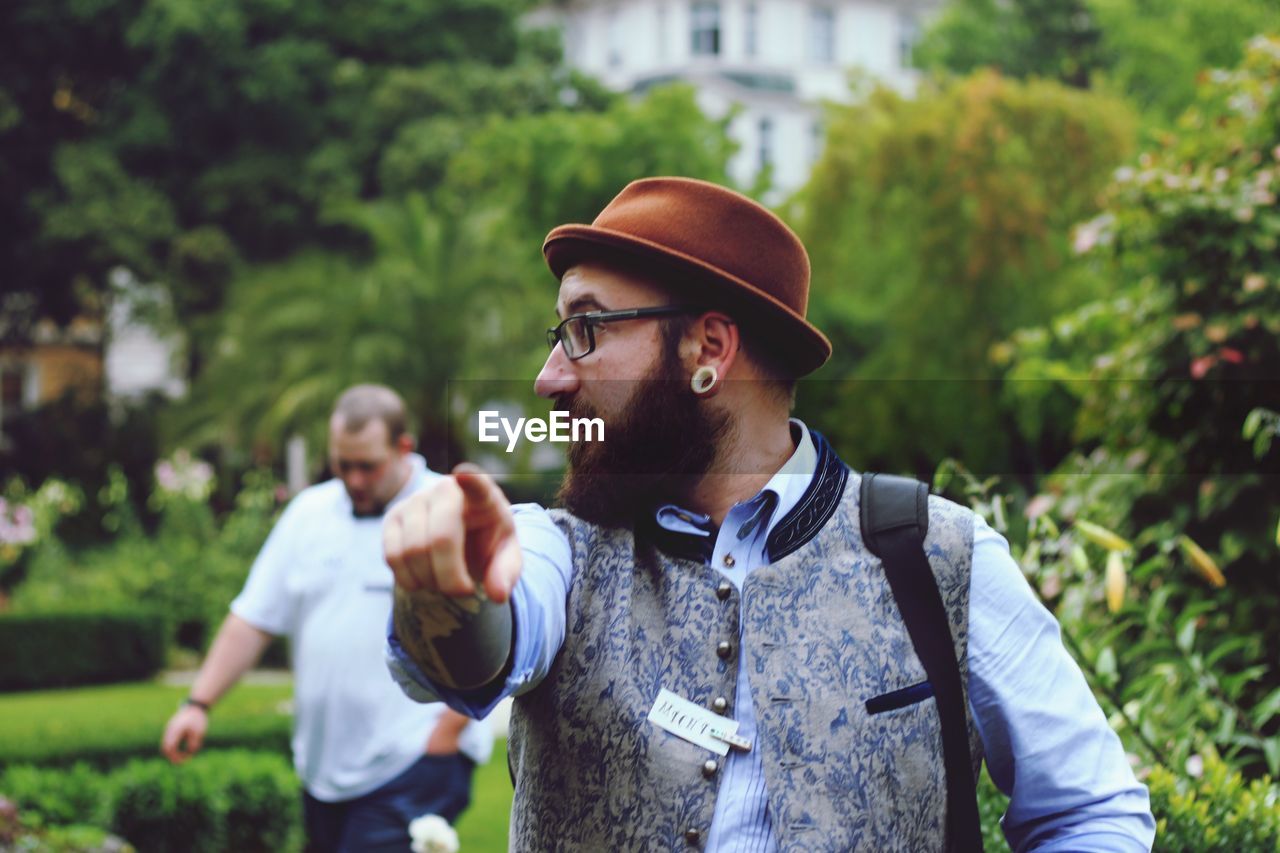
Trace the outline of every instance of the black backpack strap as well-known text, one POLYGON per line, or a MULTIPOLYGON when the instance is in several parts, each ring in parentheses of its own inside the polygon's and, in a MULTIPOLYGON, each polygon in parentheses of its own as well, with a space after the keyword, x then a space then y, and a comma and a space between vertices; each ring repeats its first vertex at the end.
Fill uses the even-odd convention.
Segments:
POLYGON ((964 695, 947 614, 922 544, 928 529, 928 486, 913 479, 883 474, 863 474, 861 484, 861 528, 866 547, 882 561, 886 576, 915 650, 934 689, 940 719, 947 788, 947 833, 950 849, 966 851, 983 849, 972 766, 964 695))

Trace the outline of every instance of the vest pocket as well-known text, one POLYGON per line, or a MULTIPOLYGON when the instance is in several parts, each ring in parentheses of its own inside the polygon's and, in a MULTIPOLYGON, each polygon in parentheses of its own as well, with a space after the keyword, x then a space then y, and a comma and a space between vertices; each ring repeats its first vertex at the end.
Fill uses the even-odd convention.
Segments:
POLYGON ((865 703, 868 714, 873 715, 902 708, 922 701, 934 695, 934 689, 928 680, 895 691, 870 698, 865 703))

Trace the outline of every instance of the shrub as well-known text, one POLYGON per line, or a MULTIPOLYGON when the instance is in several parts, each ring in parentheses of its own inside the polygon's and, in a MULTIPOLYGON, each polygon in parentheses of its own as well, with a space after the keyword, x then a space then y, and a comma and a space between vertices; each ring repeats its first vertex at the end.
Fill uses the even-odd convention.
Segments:
POLYGON ((177 768, 160 759, 136 760, 109 774, 99 774, 83 764, 68 771, 25 766, 13 767, 0 776, 0 790, 46 826, 55 826, 62 822, 98 822, 143 851, 271 851, 289 848, 300 830, 298 784, 291 768, 283 756, 242 751, 204 754, 177 768), (101 805, 94 809, 89 799, 96 798, 101 805))
POLYGON ((1216 756, 1210 753, 1203 757, 1203 775, 1197 780, 1179 778, 1163 766, 1155 768, 1148 779, 1153 809, 1158 822, 1157 838, 1160 849, 1174 853, 1203 853, 1207 851, 1280 851, 1280 789, 1268 776, 1247 783, 1216 756))
POLYGON ((292 769, 280 756, 239 751, 217 754, 217 761, 206 762, 200 769, 205 772, 207 785, 224 793, 226 806, 225 833, 226 849, 245 852, 260 851, 268 853, 286 848, 291 834, 299 825, 298 804, 298 785, 292 769))
MULTIPOLYGON (((300 848, 301 828, 299 784, 288 761, 279 754, 235 750, 202 754, 177 768, 160 758, 133 761, 114 771, 104 774, 82 763, 69 770, 18 765, 0 772, 0 801, 7 799, 17 806, 23 827, 39 833, 41 845, 32 849, 83 849, 75 846, 51 847, 55 834, 68 835, 68 826, 89 824, 111 831, 145 853, 217 851, 260 853, 300 848)), ((8 849, 0 835, 0 850, 8 849)))
POLYGON ((0 658, 0 691, 125 681, 150 677, 162 667, 165 661, 167 628, 163 617, 155 612, 137 609, 104 612, 78 611, 54 613, 19 613, 0 616, 0 647, 6 651, 0 658))
POLYGON ((1102 524, 1121 533, 1130 545, 1105 555, 1113 570, 1100 572, 1102 554, 1052 532, 1035 558, 1023 553, 1023 566, 1045 592, 1066 630, 1078 638, 1083 664, 1094 669, 1133 734, 1149 743, 1148 756, 1178 767, 1209 744, 1246 775, 1280 775, 1280 615, 1280 577, 1275 570, 1280 454, 1276 452, 1275 381, 1280 372, 1280 147, 1280 38, 1252 40, 1238 69, 1205 73, 1196 101, 1164 139, 1114 174, 1102 215, 1077 229, 1077 242, 1104 277, 1126 283, 1104 301, 1085 306, 1016 339, 1015 376, 1011 391, 1056 385, 1081 401, 1073 427, 1080 449, 1040 486, 1040 513, 1102 524), (1111 576, 1110 615, 1102 615, 1096 597, 1111 576), (1067 560, 1058 544, 1078 549, 1079 559, 1067 560))
POLYGON ((279 755, 235 751, 205 754, 178 768, 158 758, 132 762, 110 776, 110 827, 143 851, 270 851, 284 849, 300 828, 298 784, 289 763, 279 755))
POLYGON ((131 762, 110 778, 110 828, 140 849, 160 853, 195 853, 228 849, 224 842, 225 829, 221 819, 226 811, 225 792, 209 789, 197 763, 187 767, 172 767, 162 760, 150 759, 131 762))
MULTIPOLYGON (((268 473, 254 472, 247 476, 233 511, 219 521, 197 491, 194 495, 178 479, 176 491, 166 491, 162 482, 183 475, 181 465, 174 472, 164 469, 150 503, 158 514, 155 534, 147 535, 135 525, 123 525, 119 536, 107 546, 75 551, 54 540, 33 552, 26 580, 16 589, 12 603, 16 612, 41 612, 70 609, 86 598, 106 607, 125 607, 144 600, 165 613, 177 644, 196 650, 202 649, 227 613, 229 603, 240 590, 255 555, 270 530, 276 508, 275 486, 268 473)), ((128 505, 128 490, 122 477, 112 480, 117 488, 116 505, 128 505)), ((187 469, 196 464, 186 460, 187 469)))
POLYGON ((66 826, 81 823, 99 825, 106 823, 107 814, 105 809, 106 789, 104 776, 82 761, 68 769, 51 770, 30 765, 19 765, 11 767, 0 776, 0 793, 14 802, 22 809, 24 820, 34 815, 42 825, 66 826))

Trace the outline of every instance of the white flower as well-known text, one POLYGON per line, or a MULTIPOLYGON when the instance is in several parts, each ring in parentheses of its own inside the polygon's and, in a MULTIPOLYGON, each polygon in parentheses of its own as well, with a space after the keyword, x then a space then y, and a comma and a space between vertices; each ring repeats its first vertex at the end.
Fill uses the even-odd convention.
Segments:
POLYGON ((458 834, 445 819, 437 815, 429 814, 417 818, 410 822, 408 830, 412 840, 411 847, 413 853, 457 853, 459 846, 458 834))
POLYGON ((201 460, 193 458, 187 449, 178 449, 170 460, 157 461, 154 471, 157 483, 161 491, 170 495, 181 496, 196 502, 206 500, 212 492, 214 485, 214 472, 209 464, 201 460))

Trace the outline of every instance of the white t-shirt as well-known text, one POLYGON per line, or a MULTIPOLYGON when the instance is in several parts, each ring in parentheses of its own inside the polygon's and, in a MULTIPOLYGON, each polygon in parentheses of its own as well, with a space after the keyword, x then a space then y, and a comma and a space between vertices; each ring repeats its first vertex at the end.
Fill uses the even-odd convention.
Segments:
MULTIPOLYGON (((372 791, 399 775, 422 756, 427 740, 444 708, 443 704, 420 704, 406 697, 389 676, 384 659, 385 634, 392 603, 393 575, 383 559, 381 536, 382 517, 356 518, 342 481, 335 479, 304 489, 288 505, 256 559, 242 593, 230 604, 233 613, 263 631, 289 636, 293 658, 295 703, 294 763, 307 791, 321 801, 345 801, 372 791)), ((459 741, 462 752, 480 764, 487 760, 493 747, 489 724, 472 721, 459 741)), ((415 453, 410 479, 393 504, 438 478, 415 453)))

